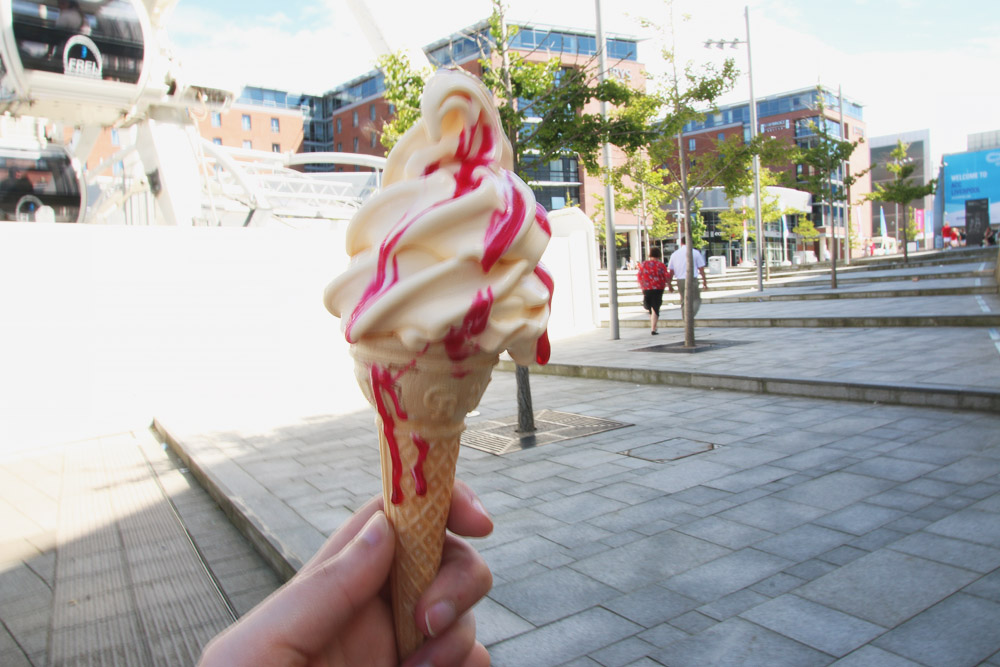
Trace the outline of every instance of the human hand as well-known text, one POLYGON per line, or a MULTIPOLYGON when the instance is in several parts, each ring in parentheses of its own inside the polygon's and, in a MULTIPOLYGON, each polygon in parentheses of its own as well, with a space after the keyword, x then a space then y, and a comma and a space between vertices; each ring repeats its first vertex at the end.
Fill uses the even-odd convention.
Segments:
MULTIPOLYGON (((394 550, 393 531, 384 514, 382 497, 371 500, 337 530, 297 575, 248 614, 209 643, 199 663, 205 667, 243 665, 299 665, 304 664, 394 666, 399 664, 395 646, 393 622, 387 583, 394 550)), ((421 648, 403 663, 403 667, 432 664, 438 667, 486 667, 491 663, 486 648, 475 640, 475 622, 471 609, 492 586, 492 576, 483 558, 465 541, 448 533, 439 574, 418 602, 415 611, 417 625, 428 639, 421 648)), ((473 491, 464 483, 456 480, 447 528, 458 536, 483 537, 492 532, 492 523, 473 491)))

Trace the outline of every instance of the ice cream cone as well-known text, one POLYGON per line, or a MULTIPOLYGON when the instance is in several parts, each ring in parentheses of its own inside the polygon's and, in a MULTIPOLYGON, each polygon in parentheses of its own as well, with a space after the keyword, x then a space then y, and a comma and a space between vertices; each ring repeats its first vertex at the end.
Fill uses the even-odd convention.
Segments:
POLYGON ((435 577, 440 566, 461 435, 465 427, 465 415, 478 405, 498 359, 498 355, 477 355, 458 361, 449 358, 442 344, 433 345, 416 354, 405 348, 394 335, 361 340, 351 347, 357 379, 367 399, 376 407, 385 512, 395 530, 396 548, 391 577, 391 586, 397 645, 400 661, 412 654, 425 639, 416 625, 414 615, 416 602, 435 577))

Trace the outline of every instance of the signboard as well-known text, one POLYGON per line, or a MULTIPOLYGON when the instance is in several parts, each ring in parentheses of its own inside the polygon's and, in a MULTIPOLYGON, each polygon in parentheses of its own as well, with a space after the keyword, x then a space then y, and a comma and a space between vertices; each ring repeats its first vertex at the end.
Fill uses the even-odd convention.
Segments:
MULTIPOLYGON (((943 184, 942 192, 944 200, 944 218, 941 222, 956 227, 966 227, 966 202, 973 200, 985 200, 987 218, 995 220, 1000 219, 1000 149, 948 155, 944 157, 943 184)), ((973 211, 979 211, 984 204, 978 203, 973 206, 973 211)))
POLYGON ((116 81, 135 84, 139 81, 143 66, 144 40, 140 19, 134 5, 127 0, 102 0, 98 2, 80 2, 76 0, 19 0, 12 3, 11 23, 18 56, 25 71, 33 70, 108 81, 116 81))

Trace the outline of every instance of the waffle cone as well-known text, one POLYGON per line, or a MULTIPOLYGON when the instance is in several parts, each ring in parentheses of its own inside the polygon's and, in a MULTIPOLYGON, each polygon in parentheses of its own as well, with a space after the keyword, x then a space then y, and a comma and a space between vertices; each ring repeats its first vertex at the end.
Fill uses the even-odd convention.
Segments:
POLYGON ((442 346, 431 346, 419 355, 407 350, 393 336, 359 342, 351 347, 357 379, 367 399, 376 407, 385 512, 395 531, 396 547, 390 582, 397 644, 400 661, 413 653, 425 640, 415 621, 416 602, 435 577, 440 566, 460 444, 460 436, 465 427, 464 416, 478 405, 497 360, 497 355, 479 355, 457 362, 449 359, 442 346))

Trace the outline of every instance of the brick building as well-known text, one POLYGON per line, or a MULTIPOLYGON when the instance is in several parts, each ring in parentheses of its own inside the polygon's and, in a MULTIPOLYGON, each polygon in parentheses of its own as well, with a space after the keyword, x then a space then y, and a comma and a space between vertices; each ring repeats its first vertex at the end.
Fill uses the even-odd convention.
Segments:
MULTIPOLYGON (((843 101, 843 132, 841 126, 840 99, 836 93, 811 87, 757 99, 758 133, 792 145, 807 146, 817 140, 812 126, 824 123, 831 135, 852 141, 865 139, 866 129, 861 106, 845 97, 843 101), (821 98, 824 111, 822 120, 818 111, 821 98)), ((862 198, 871 191, 871 177, 867 174, 850 188, 846 202, 839 202, 831 206, 817 201, 813 201, 811 217, 821 235, 813 247, 817 257, 826 257, 831 235, 838 239, 838 257, 843 257, 848 219, 854 256, 861 255, 868 239, 872 236, 872 206, 862 198)), ((698 156, 714 150, 717 143, 734 135, 750 140, 750 110, 748 101, 719 107, 700 121, 689 123, 682 136, 689 158, 697 160, 698 156)), ((860 173, 870 167, 870 156, 866 146, 860 145, 852 154, 846 173, 860 173)), ((768 253, 774 258, 781 255, 782 232, 779 225, 771 225, 765 232, 768 253)), ((793 175, 805 175, 806 166, 791 164, 771 167, 794 182, 793 175)), ((832 176, 832 188, 843 189, 843 174, 839 171, 832 176)), ((710 241, 714 238, 714 223, 719 219, 706 212, 710 241)))

